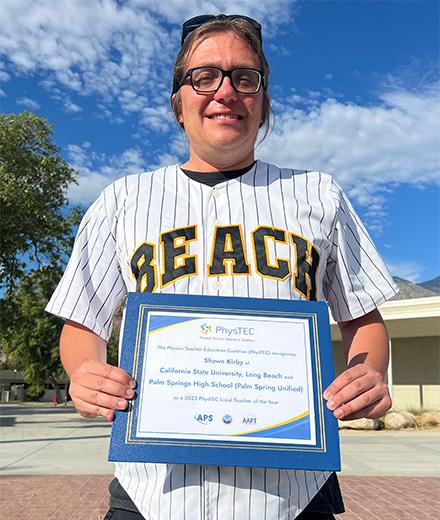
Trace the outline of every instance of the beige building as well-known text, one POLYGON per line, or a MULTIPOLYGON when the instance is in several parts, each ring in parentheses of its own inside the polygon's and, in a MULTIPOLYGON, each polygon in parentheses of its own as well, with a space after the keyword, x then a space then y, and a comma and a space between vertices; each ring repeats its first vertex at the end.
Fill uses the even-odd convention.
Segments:
MULTIPOLYGON (((380 309, 389 333, 391 354, 388 372, 388 382, 393 400, 393 408, 397 410, 421 408, 440 409, 440 296, 400 300, 392 300, 384 303, 380 309)), ((345 365, 338 326, 333 321, 331 325, 336 374, 341 373, 345 365)))

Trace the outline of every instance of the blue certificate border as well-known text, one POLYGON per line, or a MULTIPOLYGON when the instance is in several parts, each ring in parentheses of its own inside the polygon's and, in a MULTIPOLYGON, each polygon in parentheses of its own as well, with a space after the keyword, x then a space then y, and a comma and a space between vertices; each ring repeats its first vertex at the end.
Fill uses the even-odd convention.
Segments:
POLYGON ((150 311, 210 314, 221 314, 285 318, 298 318, 307 320, 309 326, 315 418, 316 445, 271 443, 252 443, 252 437, 245 437, 243 442, 195 439, 140 438, 136 436, 136 426, 139 409, 139 397, 134 398, 126 411, 116 412, 111 435, 109 460, 114 461, 239 466, 340 471, 339 435, 337 421, 325 405, 322 393, 334 377, 330 330, 327 305, 323 302, 298 301, 248 298, 141 293, 129 293, 127 303, 123 333, 120 366, 129 373, 141 384, 144 350, 147 317, 150 311))

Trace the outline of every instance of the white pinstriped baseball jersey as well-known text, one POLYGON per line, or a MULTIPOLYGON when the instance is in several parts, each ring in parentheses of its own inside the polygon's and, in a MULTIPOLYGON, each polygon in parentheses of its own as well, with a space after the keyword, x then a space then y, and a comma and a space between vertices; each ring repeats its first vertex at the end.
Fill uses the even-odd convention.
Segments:
MULTIPOLYGON (((106 340, 110 337, 112 316, 128 291, 144 291, 286 299, 308 299, 327 300, 335 321, 346 321, 367 314, 398 291, 365 229, 341 190, 331 177, 322 173, 282 169, 258 160, 253 168, 241 176, 211 187, 191 179, 176 165, 120 179, 107 188, 87 212, 79 229, 73 252, 66 271, 47 308, 49 312, 84 325, 106 340)), ((149 520, 245 520, 293 519, 303 510, 329 476, 328 472, 209 466, 116 463, 116 476, 144 517, 149 520)))

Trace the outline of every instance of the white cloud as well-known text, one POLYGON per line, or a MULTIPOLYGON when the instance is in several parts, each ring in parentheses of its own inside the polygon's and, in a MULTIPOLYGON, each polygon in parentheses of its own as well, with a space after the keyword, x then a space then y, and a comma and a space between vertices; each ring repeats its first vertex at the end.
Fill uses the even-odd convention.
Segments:
POLYGON ((176 130, 169 138, 167 150, 158 150, 156 154, 152 154, 150 159, 146 158, 139 147, 132 147, 119 154, 110 155, 104 154, 99 154, 94 151, 90 142, 85 142, 81 144, 71 144, 67 146, 67 158, 70 165, 79 172, 78 184, 69 186, 68 198, 71 203, 87 206, 94 201, 102 190, 112 182, 124 176, 145 171, 151 171, 160 167, 184 161, 188 152, 185 138, 176 130))
MULTIPOLYGON (((372 211, 382 210, 383 197, 379 197, 381 190, 391 183, 402 183, 419 184, 440 182, 439 139, 440 108, 436 86, 420 93, 397 90, 384 93, 378 100, 377 105, 365 106, 328 99, 319 102, 317 106, 299 109, 290 104, 277 106, 276 127, 261 146, 260 156, 281 166, 310 169, 316 169, 330 173, 363 205, 377 202, 377 207, 372 207, 372 211)), ((316 100, 318 96, 315 92, 312 99, 316 100)))
POLYGON ((90 142, 85 142, 81 145, 71 144, 67 146, 67 152, 71 165, 75 168, 80 170, 80 169, 91 166, 92 162, 92 157, 88 151, 91 146, 90 142))
POLYGON ((355 202, 365 207, 363 217, 370 231, 380 235, 385 228, 387 211, 386 202, 395 185, 404 183, 420 186, 440 183, 440 105, 438 101, 438 84, 431 84, 416 92, 398 88, 390 89, 378 97, 376 103, 364 106, 322 96, 317 92, 310 93, 310 97, 305 98, 296 94, 292 95, 283 103, 279 101, 273 104, 276 114, 275 128, 257 150, 257 156, 281 166, 302 169, 315 169, 332 174, 355 202))
POLYGON ((92 203, 96 198, 97 195, 103 190, 114 180, 107 177, 100 172, 85 170, 80 171, 79 183, 76 185, 71 185, 71 186, 68 192, 68 199, 70 203, 81 205, 86 207, 92 203), (91 194, 97 194, 94 196, 91 194))
POLYGON ((154 81, 161 70, 160 62, 168 62, 170 54, 170 44, 166 30, 153 19, 150 13, 129 3, 122 4, 113 0, 103 0, 99 2, 60 0, 38 0, 31 2, 24 0, 3 0, 0 4, 0 17, 2 21, 2 32, 0 38, 0 54, 4 54, 17 73, 48 72, 50 80, 81 94, 98 93, 107 99, 115 99, 126 87, 138 93, 154 81))
POLYGON ((79 105, 71 101, 70 97, 66 92, 55 86, 55 82, 47 79, 40 82, 40 85, 50 93, 51 99, 58 101, 60 104, 61 110, 67 113, 77 113, 83 110, 79 105))
POLYGON ((129 148, 119 155, 100 155, 95 153, 91 148, 90 143, 86 142, 81 145, 70 144, 67 148, 67 153, 70 165, 74 168, 79 171, 78 185, 71 185, 68 194, 69 201, 74 204, 88 205, 95 199, 101 191, 113 181, 123 176, 144 171, 146 168, 146 162, 139 148, 129 148))
POLYGON ((16 104, 23 106, 28 109, 34 111, 39 109, 40 108, 40 104, 36 101, 26 97, 23 97, 16 100, 16 104))
POLYGON ((0 97, 5 97, 7 96, 5 92, 0 87, 0 97))
POLYGON ((8 65, 8 71, 0 66, 0 79, 8 79, 8 72, 17 74, 45 73, 48 77, 45 84, 50 87, 60 86, 81 95, 99 94, 105 102, 118 101, 125 112, 142 111, 154 99, 156 104, 164 91, 168 92, 171 85, 171 71, 173 58, 178 51, 180 24, 187 18, 197 14, 209 12, 237 12, 254 16, 265 24, 267 34, 277 26, 286 22, 292 14, 295 2, 291 0, 237 0, 233 1, 171 0, 129 0, 125 2, 114 0, 91 1, 87 0, 32 0, 1 0, 0 5, 0 18, 2 22, 2 31, 0 35, 0 56, 5 55, 8 65))
POLYGON ((141 123, 151 130, 161 132, 167 132, 176 128, 177 123, 176 123, 170 105, 160 105, 162 106, 150 107, 146 107, 142 110, 141 119, 141 123))
POLYGON ((422 281, 423 275, 425 268, 423 265, 416 262, 407 261, 399 262, 387 261, 387 266, 393 276, 397 276, 406 280, 416 283, 422 281))
POLYGON ((149 166, 148 170, 153 170, 169 165, 180 163, 178 155, 170 153, 163 153, 158 156, 156 161, 149 166))
POLYGON ((160 153, 148 164, 148 170, 153 170, 163 166, 185 162, 189 155, 188 144, 186 138, 186 134, 179 128, 174 131, 168 144, 167 150, 160 153))
POLYGON ((270 43, 265 46, 276 56, 284 57, 288 56, 292 53, 283 45, 272 43, 270 43))
POLYGON ((138 6, 147 7, 150 11, 158 14, 164 17, 168 22, 180 25, 184 21, 190 17, 208 13, 213 14, 223 13, 228 14, 240 14, 249 16, 259 21, 264 27, 264 35, 270 35, 272 30, 281 25, 288 22, 294 14, 295 0, 180 0, 132 0, 130 4, 138 6))
POLYGON ((116 124, 122 124, 125 122, 123 118, 116 115, 115 114, 111 109, 104 104, 99 103, 95 106, 99 112, 95 115, 99 119, 103 119, 109 122, 116 124))
POLYGON ((137 112, 142 111, 144 107, 148 104, 148 98, 144 96, 139 95, 135 92, 131 90, 127 89, 127 90, 123 91, 119 97, 119 101, 126 111, 131 112, 137 112))
POLYGON ((8 81, 10 78, 9 72, 8 74, 5 69, 5 64, 0 61, 0 81, 8 81))
POLYGON ((77 113, 82 111, 82 108, 68 99, 67 98, 64 102, 64 110, 68 113, 77 113))

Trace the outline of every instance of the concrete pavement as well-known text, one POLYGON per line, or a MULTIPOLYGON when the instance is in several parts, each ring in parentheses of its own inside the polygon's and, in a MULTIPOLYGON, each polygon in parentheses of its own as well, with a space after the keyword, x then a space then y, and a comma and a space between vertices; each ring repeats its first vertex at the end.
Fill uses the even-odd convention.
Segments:
MULTIPOLYGON (((80 417, 72 407, 64 407, 0 405, 2 429, 0 441, 0 474, 6 475, 33 474, 112 474, 114 465, 107 461, 108 440, 112 426, 103 419, 90 420, 80 417)), ((347 432, 341 431, 342 475, 384 475, 431 477, 440 477, 440 432, 409 431, 347 432)))
POLYGON ((80 417, 72 407, 24 406, 0 405, 1 419, 2 428, 0 438, 0 475, 73 474, 113 474, 113 464, 107 461, 108 440, 112 426, 103 419, 90 420, 80 417))
MULTIPOLYGON (((0 453, 0 504, 1 518, 7 520, 102 520, 107 509, 108 495, 107 488, 114 466, 106 460, 111 425, 103 420, 88 420, 82 418, 70 407, 0 405, 1 420, 0 453)), ((342 470, 340 481, 347 513, 338 516, 338 520, 437 520, 440 507, 439 493, 440 475, 440 432, 388 432, 341 432, 342 470)))

